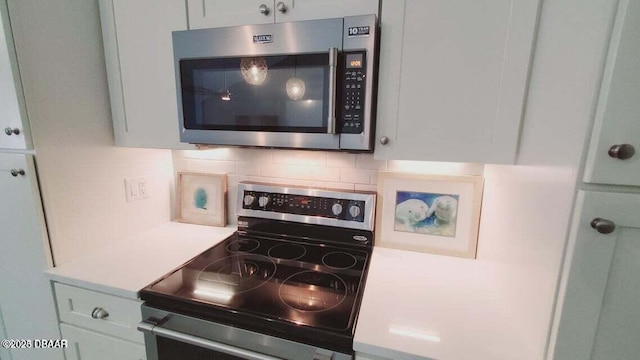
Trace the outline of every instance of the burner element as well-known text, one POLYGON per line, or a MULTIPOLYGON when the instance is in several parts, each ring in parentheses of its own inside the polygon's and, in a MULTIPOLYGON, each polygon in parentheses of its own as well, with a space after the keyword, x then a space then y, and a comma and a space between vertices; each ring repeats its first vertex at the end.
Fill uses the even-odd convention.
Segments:
POLYGON ((253 239, 239 239, 229 243, 225 249, 231 253, 247 253, 251 252, 255 250, 260 246, 260 241, 253 239))
POLYGON ((352 255, 348 253, 344 252, 332 252, 323 256, 322 260, 323 264, 330 268, 337 269, 347 269, 351 268, 356 265, 357 259, 352 255))
POLYGON ((278 259, 291 260, 296 260, 302 258, 306 253, 306 249, 304 246, 297 244, 279 244, 269 249, 268 253, 269 257, 278 259))
POLYGON ((281 301, 287 306, 295 310, 307 312, 318 312, 327 311, 341 304, 347 296, 347 285, 343 280, 334 274, 311 271, 304 271, 295 274, 289 277, 280 285, 279 294, 281 301))
POLYGON ((197 276, 195 293, 207 297, 219 298, 221 295, 228 296, 255 289, 265 284, 268 280, 272 278, 276 269, 275 263, 267 257, 260 255, 247 254, 245 255, 234 255, 222 258, 213 262, 204 268, 197 276))

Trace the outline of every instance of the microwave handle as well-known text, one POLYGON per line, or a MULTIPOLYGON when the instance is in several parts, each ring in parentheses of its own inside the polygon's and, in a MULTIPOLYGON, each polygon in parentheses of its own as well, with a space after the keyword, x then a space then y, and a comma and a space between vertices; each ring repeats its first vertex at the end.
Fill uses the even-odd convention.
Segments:
POLYGON ((327 133, 332 134, 336 134, 336 98, 337 76, 337 60, 338 48, 330 48, 329 51, 329 87, 328 110, 328 120, 327 133))

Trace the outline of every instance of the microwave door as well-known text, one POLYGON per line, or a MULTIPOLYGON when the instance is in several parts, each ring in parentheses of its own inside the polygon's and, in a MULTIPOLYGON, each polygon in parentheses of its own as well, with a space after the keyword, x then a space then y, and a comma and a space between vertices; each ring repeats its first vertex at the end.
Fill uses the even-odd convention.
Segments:
POLYGON ((336 126, 336 93, 338 48, 332 48, 319 53, 283 55, 247 56, 199 59, 184 59, 180 61, 182 113, 182 140, 194 143, 317 149, 339 149, 340 138, 336 126))

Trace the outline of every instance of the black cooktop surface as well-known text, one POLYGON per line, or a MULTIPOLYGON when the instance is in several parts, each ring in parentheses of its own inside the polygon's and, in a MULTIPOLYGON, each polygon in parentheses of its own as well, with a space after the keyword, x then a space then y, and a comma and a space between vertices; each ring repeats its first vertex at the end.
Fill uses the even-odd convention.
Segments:
POLYGON ((173 302, 191 303, 201 308, 204 304, 214 312, 238 313, 262 319, 312 327, 329 331, 351 332, 355 319, 369 253, 357 248, 327 245, 236 234, 221 243, 199 255, 181 268, 141 291, 143 301, 163 298, 173 302))

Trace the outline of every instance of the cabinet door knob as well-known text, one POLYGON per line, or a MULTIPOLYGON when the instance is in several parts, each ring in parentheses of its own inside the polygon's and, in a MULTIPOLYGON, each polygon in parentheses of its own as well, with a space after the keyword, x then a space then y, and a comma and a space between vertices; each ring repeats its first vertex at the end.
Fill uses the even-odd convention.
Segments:
POLYGON ((590 224, 593 229, 602 234, 608 234, 612 233, 615 229, 615 223, 609 220, 600 218, 596 218, 592 220, 590 224))
POLYGON ((20 134, 20 130, 21 129, 17 128, 6 127, 4 130, 6 135, 10 136, 13 135, 18 135, 20 134))
POLYGON ((389 143, 389 138, 385 136, 384 136, 379 139, 381 140, 379 140, 382 145, 385 145, 389 143))
POLYGON ((625 160, 630 158, 634 156, 635 152, 635 148, 629 144, 617 144, 619 145, 614 145, 609 148, 608 153, 609 156, 620 160, 625 160))
POLYGON ((24 169, 11 169, 10 172, 12 176, 17 177, 19 175, 24 176, 26 174, 24 169))
POLYGON ((259 7, 259 12, 264 15, 267 16, 269 15, 270 11, 269 7, 265 4, 261 4, 259 7))
POLYGON ((95 319, 103 319, 109 316, 109 313, 104 309, 100 307, 95 307, 92 312, 91 317, 95 319))
POLYGON ((281 13, 286 13, 288 9, 284 2, 278 2, 276 6, 277 10, 281 13))

